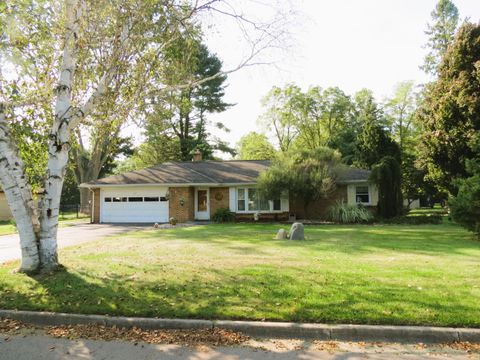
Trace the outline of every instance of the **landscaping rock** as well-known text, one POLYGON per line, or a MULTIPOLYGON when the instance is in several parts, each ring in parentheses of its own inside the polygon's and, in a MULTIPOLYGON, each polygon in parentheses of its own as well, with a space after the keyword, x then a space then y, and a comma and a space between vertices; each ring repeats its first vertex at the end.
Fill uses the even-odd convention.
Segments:
POLYGON ((277 240, 283 240, 288 238, 288 234, 287 234, 286 230, 282 229, 280 229, 277 234, 276 237, 277 240))
POLYGON ((297 222, 292 224, 289 235, 290 240, 304 240, 304 225, 301 223, 297 223, 297 222))

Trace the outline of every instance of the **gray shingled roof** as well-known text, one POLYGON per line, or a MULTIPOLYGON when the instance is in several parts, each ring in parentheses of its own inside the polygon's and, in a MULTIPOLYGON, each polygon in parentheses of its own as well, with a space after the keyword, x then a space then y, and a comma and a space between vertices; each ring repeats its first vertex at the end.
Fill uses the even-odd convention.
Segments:
MULTIPOLYGON (((187 184, 254 184, 260 173, 268 168, 270 161, 266 160, 252 160, 248 161, 238 160, 232 161, 210 161, 188 162, 170 162, 144 169, 125 173, 108 177, 80 185, 83 187, 93 187, 105 185, 160 184, 178 185, 187 184)), ((339 182, 364 181, 368 180, 370 171, 346 166, 339 171, 339 182)))

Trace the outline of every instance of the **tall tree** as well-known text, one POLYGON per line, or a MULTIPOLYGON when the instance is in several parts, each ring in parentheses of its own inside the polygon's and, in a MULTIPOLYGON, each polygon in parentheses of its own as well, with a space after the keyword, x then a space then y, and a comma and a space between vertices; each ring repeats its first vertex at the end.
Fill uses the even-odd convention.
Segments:
POLYGON ((294 140, 298 134, 298 124, 299 120, 304 114, 304 97, 300 88, 292 83, 282 88, 274 86, 270 91, 262 100, 262 104, 265 110, 259 119, 261 126, 271 133, 276 139, 279 147, 282 152, 288 152, 293 144, 294 140))
POLYGON ((393 137, 397 142, 399 144, 402 155, 407 148, 411 148, 413 144, 412 143, 416 134, 415 129, 414 115, 416 108, 416 96, 414 89, 414 81, 405 81, 397 84, 395 87, 393 96, 389 99, 387 101, 384 108, 391 130, 393 137))
POLYGON ((429 51, 424 60, 424 65, 420 67, 428 74, 436 75, 438 70, 439 65, 449 45, 452 41, 458 24, 459 16, 458 10, 454 3, 450 0, 439 0, 435 8, 431 13, 432 23, 427 25, 427 29, 425 32, 428 36, 428 41, 425 46, 429 51))
POLYGON ((385 120, 383 114, 376 103, 372 95, 367 95, 365 92, 357 101, 357 121, 360 125, 360 132, 357 137, 355 143, 355 147, 354 164, 361 167, 369 169, 375 164, 379 162, 384 156, 391 156, 400 162, 400 151, 398 145, 391 137, 385 126, 385 120))
POLYGON ((464 178, 468 175, 466 167, 466 160, 480 157, 479 149, 472 146, 472 142, 475 135, 480 129, 480 25, 465 23, 460 28, 453 42, 449 48, 440 66, 438 79, 428 87, 421 105, 417 114, 418 118, 424 129, 419 150, 423 164, 428 170, 428 177, 436 183, 439 189, 447 191, 455 195, 457 191, 454 178, 464 178))
POLYGON ((264 134, 260 134, 256 132, 250 132, 242 137, 239 141, 237 147, 237 157, 242 160, 266 160, 275 158, 276 154, 276 150, 264 134))
MULTIPOLYGON (((167 140, 173 135, 177 138, 180 146, 180 151, 178 159, 184 161, 191 160, 193 151, 197 149, 203 153, 204 158, 211 158, 214 149, 231 151, 225 144, 210 136, 209 129, 208 114, 223 112, 231 105, 223 100, 227 76, 222 74, 222 63, 216 55, 209 52, 206 46, 196 39, 180 38, 167 48, 166 57, 167 65, 163 71, 157 75, 161 87, 165 83, 173 87, 204 79, 210 79, 195 87, 184 87, 178 90, 174 89, 163 95, 153 97, 151 102, 145 106, 147 127, 153 128, 156 124, 160 125, 158 129, 167 140), (164 127, 165 122, 170 126, 164 127)), ((215 127, 228 131, 223 123, 215 123, 215 127)), ((147 143, 150 135, 147 131, 147 143)))
POLYGON ((338 138, 347 127, 351 115, 352 105, 349 97, 340 89, 336 87, 323 90, 318 87, 313 87, 303 94, 303 100, 298 104, 303 107, 300 113, 302 115, 299 119, 297 124, 298 132, 296 143, 303 148, 312 150, 322 146, 329 146, 335 143, 338 138))

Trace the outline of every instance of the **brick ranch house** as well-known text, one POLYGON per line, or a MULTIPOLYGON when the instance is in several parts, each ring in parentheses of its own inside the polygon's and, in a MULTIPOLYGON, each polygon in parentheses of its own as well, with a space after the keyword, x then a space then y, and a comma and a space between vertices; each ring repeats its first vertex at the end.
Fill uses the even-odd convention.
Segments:
MULTIPOLYGON (((170 217, 174 217, 180 222, 199 220, 210 220, 213 214, 220 208, 228 208, 236 214, 237 220, 253 220, 253 214, 258 213, 260 220, 286 220, 293 218, 304 218, 304 210, 303 201, 285 195, 278 199, 263 199, 258 196, 255 188, 256 180, 260 173, 268 168, 270 162, 265 160, 259 161, 199 161, 188 162, 169 162, 152 167, 108 177, 79 185, 91 190, 91 220, 95 223, 155 223, 168 222, 170 217)), ((321 218, 330 205, 341 199, 351 204, 360 203, 373 208, 378 202, 378 192, 375 186, 368 181, 370 171, 346 166, 338 173, 337 190, 328 198, 309 203, 308 214, 310 218, 321 218)))

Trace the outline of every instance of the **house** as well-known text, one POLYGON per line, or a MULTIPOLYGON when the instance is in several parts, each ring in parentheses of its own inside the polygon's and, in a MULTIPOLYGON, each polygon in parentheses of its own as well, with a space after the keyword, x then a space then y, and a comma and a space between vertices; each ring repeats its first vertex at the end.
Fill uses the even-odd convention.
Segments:
MULTIPOLYGON (((91 190, 92 197, 92 223, 143 223, 168 222, 170 217, 174 217, 180 222, 196 220, 210 220, 213 214, 220 208, 228 208, 236 214, 237 220, 253 220, 253 214, 258 213, 261 220, 287 220, 292 217, 304 218, 303 201, 290 197, 287 193, 279 199, 264 199, 259 197, 255 188, 256 180, 260 173, 269 167, 270 162, 266 160, 258 161, 244 161, 240 160, 226 161, 204 161, 198 160, 190 162, 170 162, 144 169, 112 176, 79 185, 91 190)), ((321 218, 330 205, 341 199, 351 204, 360 203, 373 208, 378 202, 378 193, 376 187, 368 182, 369 171, 345 166, 339 171, 336 191, 331 197, 309 203, 307 211, 310 218, 321 218)))

